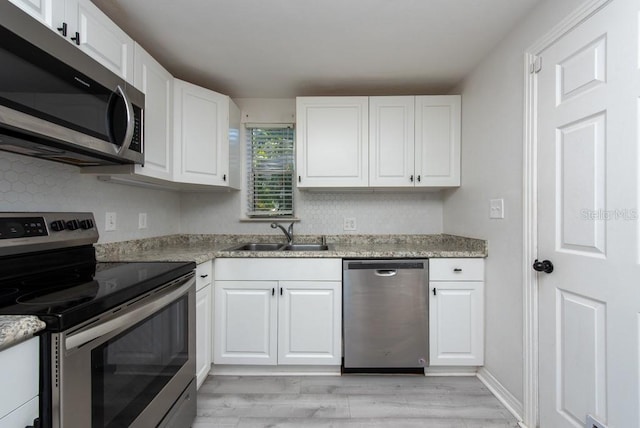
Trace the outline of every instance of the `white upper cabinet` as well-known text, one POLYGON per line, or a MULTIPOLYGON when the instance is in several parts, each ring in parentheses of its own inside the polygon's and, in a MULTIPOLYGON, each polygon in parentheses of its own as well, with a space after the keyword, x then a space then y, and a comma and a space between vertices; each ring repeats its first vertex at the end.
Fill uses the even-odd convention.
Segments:
POLYGON ((387 97, 369 97, 369 144, 370 148, 369 167, 369 185, 373 187, 401 187, 412 186, 415 180, 414 165, 414 148, 415 96, 389 96, 387 97))
POLYGON ((299 188, 368 188, 436 188, 460 186, 460 152, 461 100, 459 95, 447 96, 393 96, 371 97, 297 97, 297 163, 299 188))
POLYGON ((239 129, 240 115, 239 110, 228 96, 180 80, 174 79, 174 181, 200 185, 211 185, 238 188, 240 184, 239 163, 239 129))
POLYGON ((13 4, 17 6, 37 20, 49 27, 55 29, 54 25, 56 25, 64 20, 64 0, 8 0, 13 4))
POLYGON ((9 0, 14 4, 77 46, 91 57, 130 83, 134 83, 133 69, 134 51, 134 41, 89 0, 9 0))
POLYGON ((416 178, 420 178, 415 186, 430 187, 449 187, 460 186, 461 108, 461 97, 457 95, 449 95, 447 96, 417 96, 415 107, 416 116, 415 125, 415 170, 416 178))
POLYGON ((302 188, 325 187, 368 187, 368 97, 298 97, 296 105, 296 136, 298 187, 302 188))
POLYGON ((65 20, 69 26, 68 37, 82 50, 101 64, 129 82, 133 84, 134 41, 91 2, 87 0, 65 0, 65 20))
POLYGON ((144 131, 144 149, 145 161, 144 166, 136 165, 135 173, 160 179, 171 180, 173 172, 172 154, 173 144, 173 76, 165 69, 140 46, 135 44, 135 53, 134 85, 145 94, 144 131))

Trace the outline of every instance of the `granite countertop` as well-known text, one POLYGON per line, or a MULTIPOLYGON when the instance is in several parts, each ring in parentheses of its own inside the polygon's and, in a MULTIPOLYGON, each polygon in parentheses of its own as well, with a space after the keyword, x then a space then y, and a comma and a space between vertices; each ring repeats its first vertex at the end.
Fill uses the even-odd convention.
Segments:
MULTIPOLYGON (((217 258, 243 257, 258 258, 421 258, 487 257, 487 241, 451 235, 439 234, 437 235, 338 235, 326 237, 329 247, 328 251, 224 251, 241 243, 258 242, 280 242, 283 237, 276 235, 173 235, 161 237, 96 245, 97 260, 107 262, 134 261, 193 261, 200 263, 217 258)), ((295 237, 295 243, 320 243, 321 236, 304 235, 295 237)))
POLYGON ((7 348, 29 338, 46 327, 45 323, 35 316, 7 315, 0 315, 0 350, 7 348))

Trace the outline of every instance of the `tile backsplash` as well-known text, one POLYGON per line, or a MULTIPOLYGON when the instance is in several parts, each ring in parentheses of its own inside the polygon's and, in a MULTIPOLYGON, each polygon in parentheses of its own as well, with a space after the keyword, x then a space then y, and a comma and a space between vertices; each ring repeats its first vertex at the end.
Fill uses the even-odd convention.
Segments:
MULTIPOLYGON (((369 192, 365 193, 347 192, 319 192, 295 191, 296 216, 301 220, 294 225, 295 233, 336 235, 343 234, 436 234, 443 232, 442 202, 440 193, 408 192, 369 192), (343 221, 345 217, 356 219, 356 231, 343 231, 343 221)), ((182 226, 182 233, 207 233, 258 234, 279 233, 270 229, 268 223, 260 222, 241 222, 241 192, 219 194, 183 194, 181 198, 182 226)))
POLYGON ((179 194, 174 192, 153 190, 98 181, 95 176, 81 174, 78 167, 8 153, 0 151, 0 211, 89 211, 94 213, 100 236, 100 242, 111 242, 179 233, 180 205, 179 194), (106 212, 115 212, 117 216, 117 230, 104 232, 106 212), (147 213, 147 229, 138 229, 138 215, 142 212, 147 213))
MULTIPOLYGON (((101 243, 113 242, 182 233, 214 233, 261 234, 276 233, 264 222, 240 222, 242 192, 214 193, 180 193, 102 182, 94 176, 82 174, 76 167, 0 151, 0 211, 89 211, 94 213, 99 231, 101 243), (117 230, 104 231, 106 212, 115 212, 117 216, 117 230), (147 229, 138 229, 138 213, 147 213, 147 229)), ((443 232, 442 202, 440 193, 388 192, 357 193, 353 192, 296 192, 296 214, 300 221, 295 224, 295 232, 302 234, 434 234, 443 232), (356 219, 356 231, 343 231, 343 221, 345 217, 356 219)))

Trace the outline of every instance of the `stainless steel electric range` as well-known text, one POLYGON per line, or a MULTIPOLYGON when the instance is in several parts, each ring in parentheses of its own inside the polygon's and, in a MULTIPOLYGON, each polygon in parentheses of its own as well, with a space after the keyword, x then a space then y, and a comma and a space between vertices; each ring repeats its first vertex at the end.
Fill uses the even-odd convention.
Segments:
POLYGON ((0 213, 0 314, 36 315, 46 323, 46 329, 40 336, 40 423, 42 428, 165 427, 189 427, 195 416, 196 397, 195 376, 195 262, 157 262, 97 263, 93 245, 99 238, 92 213, 0 213))

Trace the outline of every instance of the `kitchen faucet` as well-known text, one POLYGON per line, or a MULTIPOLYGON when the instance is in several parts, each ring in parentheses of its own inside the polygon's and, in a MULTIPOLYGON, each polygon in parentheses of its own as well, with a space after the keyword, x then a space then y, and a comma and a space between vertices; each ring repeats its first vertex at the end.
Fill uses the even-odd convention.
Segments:
POLYGON ((281 224, 275 223, 271 223, 271 228, 280 228, 287 238, 288 244, 293 244, 294 235, 293 234, 293 223, 294 225, 293 221, 288 227, 286 230, 281 224))

